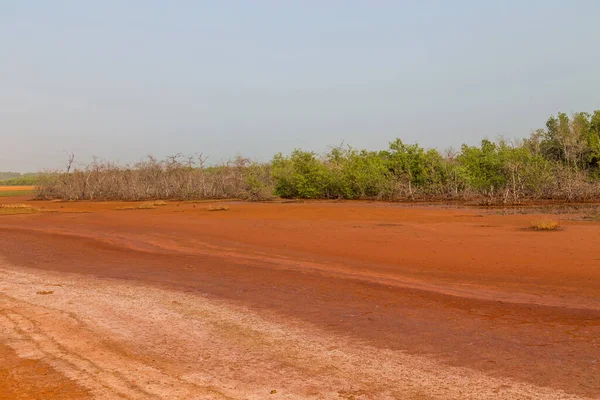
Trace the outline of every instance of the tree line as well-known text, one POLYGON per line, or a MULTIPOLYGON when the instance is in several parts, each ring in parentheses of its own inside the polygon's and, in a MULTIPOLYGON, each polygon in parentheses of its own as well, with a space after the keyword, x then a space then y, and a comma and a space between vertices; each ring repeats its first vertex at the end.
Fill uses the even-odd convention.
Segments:
POLYGON ((46 174, 39 179, 38 198, 145 200, 155 198, 159 199, 238 198, 261 200, 273 197, 315 199, 376 199, 393 201, 416 200, 458 200, 477 199, 482 202, 511 204, 529 200, 585 201, 598 199, 600 195, 600 109, 592 113, 580 112, 569 115, 561 113, 548 119, 545 128, 538 129, 525 139, 514 141, 484 139, 478 146, 461 145, 460 151, 428 149, 396 139, 384 150, 375 151, 356 149, 349 146, 336 147, 323 154, 298 149, 287 155, 277 154, 269 163, 254 163, 242 157, 219 166, 205 167, 203 158, 175 156, 159 161, 151 158, 141 163, 123 166, 96 160, 89 165, 59 173, 46 174))

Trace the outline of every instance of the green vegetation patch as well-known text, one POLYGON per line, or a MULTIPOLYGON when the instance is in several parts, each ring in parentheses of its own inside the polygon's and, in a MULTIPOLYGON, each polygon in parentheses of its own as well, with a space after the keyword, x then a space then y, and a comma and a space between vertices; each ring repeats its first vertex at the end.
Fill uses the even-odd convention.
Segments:
MULTIPOLYGON (((36 186, 39 182, 39 178, 37 174, 27 174, 7 179, 0 179, 0 186, 36 186)), ((3 176, 10 176, 8 172, 3 176)))

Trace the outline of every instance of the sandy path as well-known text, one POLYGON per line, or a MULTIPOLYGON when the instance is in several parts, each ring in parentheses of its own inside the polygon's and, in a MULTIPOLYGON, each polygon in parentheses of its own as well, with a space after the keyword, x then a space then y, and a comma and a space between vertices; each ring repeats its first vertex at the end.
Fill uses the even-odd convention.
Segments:
POLYGON ((284 321, 267 313, 260 314, 240 306, 199 295, 193 295, 142 285, 70 274, 60 274, 22 269, 0 262, 0 338, 22 358, 42 360, 89 391, 94 398, 109 399, 120 397, 135 399, 165 398, 174 399, 262 399, 269 398, 302 399, 306 398, 403 399, 476 399, 487 398, 510 399, 542 398, 547 399, 579 399, 563 392, 503 379, 495 379, 467 369, 445 366, 428 359, 398 351, 382 350, 340 335, 332 335, 306 323, 289 319, 284 321), (46 296, 36 293, 54 291, 46 296))

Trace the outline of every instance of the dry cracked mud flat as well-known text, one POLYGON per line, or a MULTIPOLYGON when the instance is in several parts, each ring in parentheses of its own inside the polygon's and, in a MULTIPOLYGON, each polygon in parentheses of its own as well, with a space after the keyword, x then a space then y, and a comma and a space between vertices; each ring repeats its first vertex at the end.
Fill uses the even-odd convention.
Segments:
MULTIPOLYGON (((364 203, 229 204, 229 212, 208 212, 206 203, 172 203, 156 209, 119 211, 120 203, 35 203, 36 208, 57 211, 0 217, 0 399, 10 399, 424 399, 597 399, 600 395, 600 251, 596 250, 600 224, 562 215, 560 232, 533 232, 526 229, 537 215, 498 215, 477 209, 364 203)), ((24 197, 1 201, 25 202, 24 197)))

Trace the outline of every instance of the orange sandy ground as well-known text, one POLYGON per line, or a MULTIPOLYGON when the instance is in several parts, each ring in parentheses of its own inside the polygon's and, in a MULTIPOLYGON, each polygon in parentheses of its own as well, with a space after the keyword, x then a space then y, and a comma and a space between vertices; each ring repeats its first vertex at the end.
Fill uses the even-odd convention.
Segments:
MULTIPOLYGON (((336 334, 349 335, 377 348, 399 350, 428 357, 450 366, 460 366, 489 375, 594 398, 600 395, 600 223, 580 220, 568 215, 557 215, 563 229, 555 232, 535 232, 527 228, 542 215, 500 215, 494 210, 454 207, 391 204, 370 202, 228 203, 229 211, 208 212, 210 202, 171 202, 166 206, 145 210, 116 210, 132 203, 100 202, 39 202, 23 197, 0 200, 61 211, 28 215, 0 216, 0 256, 17 266, 122 279, 189 292, 199 292, 258 310, 268 310, 283 318, 297 318, 336 334)), ((21 363, 0 346, 2 361, 29 373, 8 373, 12 377, 0 384, 0 398, 50 398, 26 394, 32 391, 55 390, 56 399, 83 390, 68 380, 57 387, 57 376, 44 372, 38 364, 21 363), (25 386, 22 397, 11 394, 25 386), (26 383, 36 375, 35 386, 26 383)))
POLYGON ((43 399, 56 398, 73 400, 90 398, 89 393, 72 381, 66 378, 41 361, 20 358, 7 346, 0 344, 0 359, 2 362, 0 366, 0 398, 16 400, 19 399, 43 399))

